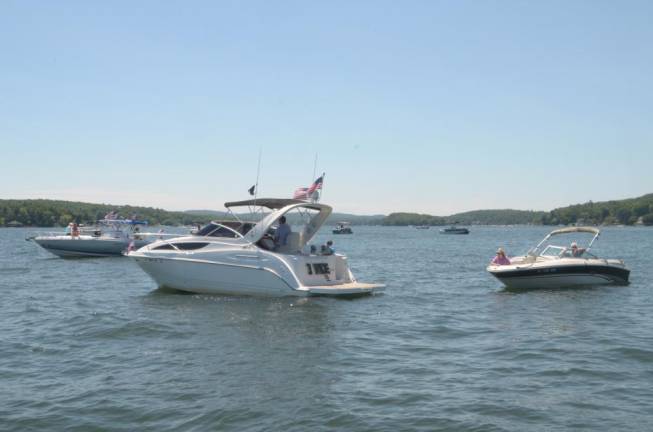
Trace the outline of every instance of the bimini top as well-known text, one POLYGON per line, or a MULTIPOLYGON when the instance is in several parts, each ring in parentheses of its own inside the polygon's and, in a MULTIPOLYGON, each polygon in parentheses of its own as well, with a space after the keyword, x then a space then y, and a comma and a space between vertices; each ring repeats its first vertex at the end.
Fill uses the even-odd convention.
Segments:
MULTIPOLYGON (((244 237, 248 241, 254 243, 260 240, 277 222, 280 217, 293 210, 304 208, 317 211, 317 214, 313 214, 300 232, 300 247, 304 246, 317 232, 324 223, 330 214, 332 210, 330 206, 319 203, 314 203, 298 200, 286 200, 280 199, 277 201, 285 201, 290 203, 273 211, 268 214, 251 229, 244 237)), ((256 205, 261 205, 260 201, 256 199, 256 205)), ((274 205, 274 202, 268 202, 269 205, 274 205)), ((251 201, 253 206, 254 200, 251 201)))
POLYGON ((580 232, 589 233, 596 235, 600 234, 600 229, 593 227, 568 227, 552 231, 549 235, 550 236, 561 234, 580 232))
POLYGON ((223 205, 227 208, 233 207, 248 206, 258 206, 263 207, 274 210, 278 209, 294 204, 308 204, 310 208, 310 203, 302 200, 295 199, 273 198, 260 198, 256 199, 253 199, 241 201, 227 202, 223 205))

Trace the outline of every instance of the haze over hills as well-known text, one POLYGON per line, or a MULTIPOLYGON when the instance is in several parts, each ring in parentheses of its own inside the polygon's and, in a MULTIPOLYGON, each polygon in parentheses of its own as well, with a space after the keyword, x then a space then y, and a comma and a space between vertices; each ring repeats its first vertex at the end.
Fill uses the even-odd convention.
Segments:
MULTIPOLYGON (((601 202, 589 202, 555 209, 549 212, 507 209, 493 210, 478 210, 459 213, 448 216, 437 216, 414 213, 392 213, 388 216, 380 215, 360 215, 341 213, 332 213, 327 221, 328 224, 344 221, 357 225, 384 225, 395 226, 418 225, 443 225, 455 223, 468 224, 540 224, 548 225, 567 224, 619 224, 630 225, 634 224, 653 225, 653 194, 648 194, 641 197, 601 202)), ((92 223, 103 218, 105 214, 114 211, 127 218, 135 217, 148 220, 151 225, 180 225, 203 224, 216 219, 222 219, 230 217, 228 212, 213 210, 191 210, 179 212, 171 212, 159 208, 39 199, 27 200, 0 200, 0 226, 64 226, 73 220, 82 223, 92 223)), ((247 217, 243 212, 238 217, 247 217)))

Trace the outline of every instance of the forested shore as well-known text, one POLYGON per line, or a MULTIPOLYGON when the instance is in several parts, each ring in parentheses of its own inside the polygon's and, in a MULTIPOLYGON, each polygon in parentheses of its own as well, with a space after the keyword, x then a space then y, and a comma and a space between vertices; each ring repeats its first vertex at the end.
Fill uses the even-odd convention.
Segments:
MULTIPOLYGON (((558 208, 548 212, 506 209, 496 210, 479 210, 443 216, 403 212, 392 213, 387 216, 378 215, 368 216, 341 214, 333 214, 330 220, 346 221, 359 224, 394 226, 423 225, 439 226, 451 224, 484 225, 519 225, 524 224, 547 225, 619 225, 653 225, 653 193, 636 198, 598 202, 590 202, 558 208)), ((151 225, 188 225, 203 224, 225 213, 210 211, 169 211, 157 208, 123 205, 100 204, 68 201, 39 199, 27 200, 0 200, 0 226, 37 226, 44 227, 65 226, 70 222, 90 224, 102 219, 107 213, 114 212, 125 218, 146 219, 151 225)))

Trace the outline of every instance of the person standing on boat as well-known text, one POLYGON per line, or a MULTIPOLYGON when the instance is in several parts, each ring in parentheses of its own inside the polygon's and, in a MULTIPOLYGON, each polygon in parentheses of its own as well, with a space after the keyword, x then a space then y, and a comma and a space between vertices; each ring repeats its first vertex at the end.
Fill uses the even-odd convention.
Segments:
POLYGON ((491 264, 496 265, 509 265, 511 264, 510 260, 506 257, 504 250, 500 247, 497 251, 496 256, 492 259, 491 264))
POLYGON ((276 230, 274 235, 274 239, 275 249, 277 249, 287 244, 288 237, 291 232, 291 228, 286 222, 286 217, 282 215, 279 219, 279 224, 276 230))

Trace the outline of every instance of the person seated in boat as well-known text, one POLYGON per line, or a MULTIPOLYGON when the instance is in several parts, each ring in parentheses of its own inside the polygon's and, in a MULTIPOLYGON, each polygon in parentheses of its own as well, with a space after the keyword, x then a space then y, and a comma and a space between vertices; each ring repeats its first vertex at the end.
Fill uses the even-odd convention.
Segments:
POLYGON ((329 240, 326 244, 321 246, 321 254, 324 255, 332 255, 336 252, 335 251, 333 247, 333 241, 329 240))
POLYGON ((65 229, 64 234, 67 235, 72 235, 72 223, 73 222, 69 223, 65 229))
POLYGON ((584 253, 586 249, 584 248, 579 248, 576 242, 572 242, 570 247, 571 249, 571 256, 574 257, 581 257, 584 253))
POLYGON ((288 237, 292 231, 290 227, 286 222, 286 217, 282 215, 279 219, 279 224, 275 231, 273 240, 274 240, 275 249, 279 248, 286 245, 288 240, 288 237))
POLYGON ((137 226, 135 226, 133 231, 134 233, 134 239, 137 240, 142 240, 142 237, 140 235, 140 228, 137 226))
POLYGON ((71 232, 72 237, 79 237, 80 233, 78 224, 75 222, 73 222, 71 232))
POLYGON ((491 264, 496 265, 510 265, 511 263, 510 261, 505 254, 505 251, 501 248, 499 248, 496 253, 496 256, 492 259, 491 264))

